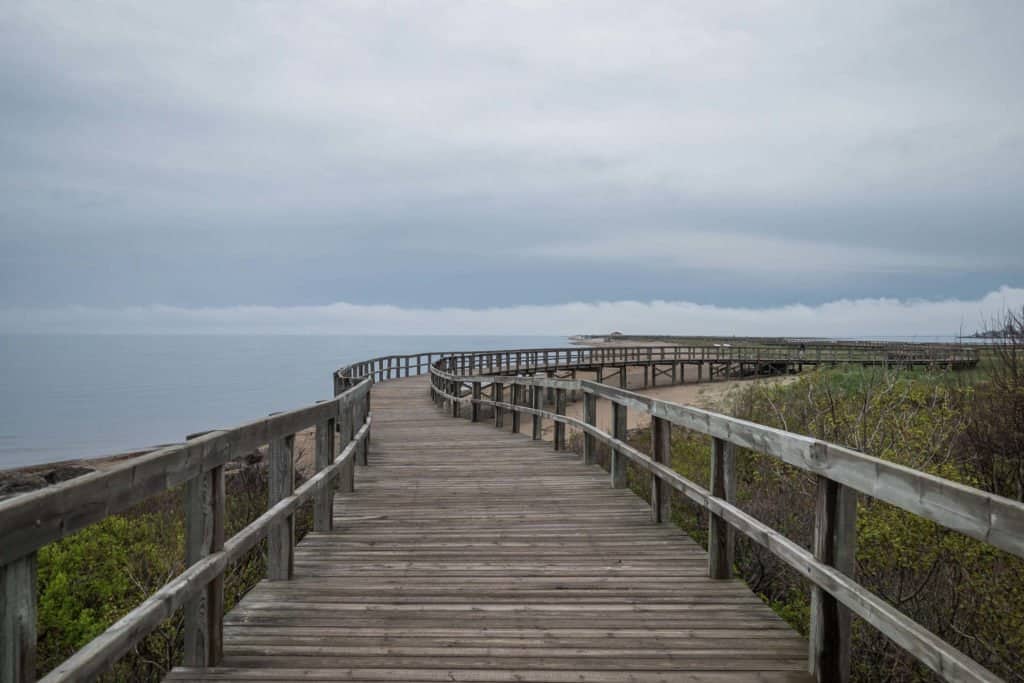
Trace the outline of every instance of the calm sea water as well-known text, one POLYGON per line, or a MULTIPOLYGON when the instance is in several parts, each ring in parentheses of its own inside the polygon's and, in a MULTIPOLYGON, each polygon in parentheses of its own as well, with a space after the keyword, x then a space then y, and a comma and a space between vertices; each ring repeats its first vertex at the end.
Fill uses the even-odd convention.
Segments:
POLYGON ((92 457, 142 448, 154 444, 180 441, 189 433, 238 424, 275 411, 295 408, 332 395, 331 372, 346 363, 379 355, 431 351, 554 346, 567 345, 565 337, 407 336, 300 336, 0 335, 0 469, 67 459, 92 457))

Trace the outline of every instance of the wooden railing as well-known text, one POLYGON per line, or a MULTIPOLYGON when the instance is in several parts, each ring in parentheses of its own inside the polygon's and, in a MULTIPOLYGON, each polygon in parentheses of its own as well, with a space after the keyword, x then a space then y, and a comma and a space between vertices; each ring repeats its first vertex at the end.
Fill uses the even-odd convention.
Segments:
POLYGON ((721 345, 695 344, 684 346, 582 346, 479 351, 459 351, 427 352, 404 355, 389 355, 358 362, 340 369, 335 374, 336 386, 343 386, 357 378, 368 378, 379 381, 427 373, 437 360, 448 359, 458 371, 471 374, 480 368, 487 368, 495 372, 531 369, 566 369, 629 364, 682 363, 748 363, 752 364, 783 363, 813 365, 857 364, 949 368, 973 367, 978 361, 978 350, 964 346, 851 344, 839 346, 814 345, 803 348, 798 344, 750 345, 725 346, 721 345))
POLYGON ((19 683, 35 680, 36 622, 36 552, 42 547, 174 487, 185 485, 185 570, 43 678, 47 682, 90 680, 110 667, 178 609, 184 607, 185 665, 202 667, 216 665, 222 656, 223 580, 225 569, 266 537, 268 541, 267 577, 272 580, 291 579, 295 510, 312 499, 315 531, 331 529, 335 487, 351 492, 354 462, 366 463, 371 421, 369 406, 371 380, 355 381, 332 399, 225 430, 217 430, 136 458, 105 472, 97 472, 0 502, 0 683, 19 683), (225 507, 225 463, 268 444, 268 510, 229 539, 224 539, 225 507), (295 489, 293 446, 296 432, 315 427, 315 475, 295 489))
MULTIPOLYGON (((554 422, 553 446, 557 450, 565 449, 567 425, 583 433, 583 464, 593 464, 598 442, 611 448, 610 483, 615 488, 626 486, 626 460, 652 476, 651 515, 657 522, 666 516, 667 492, 672 488, 709 513, 709 576, 731 578, 733 562, 733 536, 736 530, 761 545, 812 583, 812 600, 809 668, 819 682, 848 680, 850 655, 850 612, 856 614, 947 681, 999 681, 997 676, 856 582, 854 578, 856 494, 870 496, 1019 557, 1024 557, 1024 504, 823 441, 704 410, 652 398, 616 387, 585 380, 503 374, 495 369, 509 367, 508 355, 489 354, 440 358, 431 369, 431 393, 435 401, 447 404, 453 416, 461 415, 460 405, 469 405, 469 419, 480 420, 480 406, 492 406, 495 426, 501 427, 510 414, 512 431, 520 432, 522 415, 532 416, 532 438, 541 439, 543 419, 554 422), (736 506, 736 448, 766 454, 818 477, 813 549, 806 550, 736 506), (687 479, 669 467, 670 433, 673 425, 712 437, 710 489, 687 479), (627 410, 636 410, 652 416, 652 456, 642 453, 627 443, 627 410), (597 428, 597 399, 610 401, 612 412, 612 434, 597 428), (582 420, 566 416, 567 392, 575 392, 584 400, 582 420), (554 392, 554 411, 545 409, 545 392, 554 392)), ((552 367, 544 364, 522 369, 528 372, 552 367)), ((629 357, 632 351, 614 350, 629 357)))

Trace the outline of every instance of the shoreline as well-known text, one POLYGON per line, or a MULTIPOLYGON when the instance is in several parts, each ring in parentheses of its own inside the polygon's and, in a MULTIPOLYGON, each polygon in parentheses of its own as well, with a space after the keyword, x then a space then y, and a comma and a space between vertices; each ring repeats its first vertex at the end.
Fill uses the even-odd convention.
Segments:
MULTIPOLYGON (((0 470, 0 500, 42 489, 55 484, 95 472, 105 472, 130 460, 176 444, 167 443, 88 458, 72 458, 14 467, 0 470)), ((736 379, 697 384, 695 376, 692 382, 633 391, 661 399, 714 410, 720 407, 725 396, 739 384, 786 380, 792 377, 736 379)), ((593 347, 650 346, 674 346, 671 342, 653 339, 647 340, 632 337, 620 340, 610 336, 599 338, 572 336, 566 338, 568 345, 593 347)), ((296 433, 295 448, 295 468, 305 475, 311 469, 315 447, 313 431, 296 433)), ((266 455, 266 446, 252 453, 241 455, 233 461, 239 467, 261 463, 266 455)), ((628 415, 628 429, 644 427, 649 420, 631 411, 628 415)), ((570 415, 582 418, 582 403, 571 403, 566 407, 570 415)), ((636 385, 642 380, 642 376, 629 373, 629 379, 636 385)), ((609 411, 599 409, 599 422, 603 424, 604 414, 609 411)), ((553 428, 545 425, 544 433, 549 434, 553 428)))

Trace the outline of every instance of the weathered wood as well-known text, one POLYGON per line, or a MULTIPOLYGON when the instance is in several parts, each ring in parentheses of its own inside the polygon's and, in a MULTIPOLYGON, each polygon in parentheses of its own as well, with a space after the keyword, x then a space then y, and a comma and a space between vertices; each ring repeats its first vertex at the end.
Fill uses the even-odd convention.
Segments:
MULTIPOLYGON (((354 457, 347 462, 340 470, 340 480, 339 487, 342 492, 349 493, 355 491, 355 470, 357 465, 365 466, 367 459, 367 447, 365 439, 356 443, 354 449, 354 457)), ((346 411, 340 412, 336 418, 337 430, 337 442, 334 449, 343 449, 348 445, 353 428, 352 421, 355 415, 363 416, 364 406, 358 406, 356 414, 346 411)), ((365 416, 360 418, 365 422, 365 416)))
POLYGON ((210 671, 178 670, 168 680, 259 680, 550 681, 691 680, 695 683, 806 683, 806 643, 739 583, 713 583, 703 575, 705 552, 676 530, 650 525, 646 506, 632 494, 608 491, 603 476, 524 437, 452 420, 431 405, 422 392, 402 392, 404 381, 376 387, 376 467, 361 473, 359 496, 338 496, 338 519, 346 521, 343 532, 310 535, 296 548, 296 576, 292 582, 261 582, 229 616, 226 666, 210 671))
MULTIPOLYGON (((522 402, 522 386, 518 384, 513 384, 511 387, 511 403, 515 406, 519 406, 522 402)), ((521 432, 521 412, 517 409, 512 411, 512 421, 511 432, 517 434, 521 432)), ((517 355, 517 365, 518 363, 518 353, 517 355)))
MULTIPOLYGON (((504 427, 504 410, 500 407, 495 406, 493 415, 495 427, 500 429, 504 427)), ((492 385, 493 399, 499 402, 504 402, 504 388, 502 383, 497 382, 492 385)))
MULTIPOLYGON (((583 407, 584 421, 588 424, 596 427, 597 421, 597 397, 592 393, 586 392, 583 397, 584 403, 583 407)), ((583 441, 583 461, 585 465, 593 465, 596 461, 596 441, 593 435, 588 432, 584 432, 583 441)))
POLYGON ((479 401, 482 396, 482 382, 476 381, 471 383, 472 393, 471 395, 473 400, 471 404, 471 422, 479 422, 479 401))
MULTIPOLYGON (((811 553, 723 499, 711 496, 710 492, 686 479, 673 470, 656 463, 646 455, 600 431, 592 430, 598 439, 618 448, 639 467, 659 476, 693 502, 726 521, 730 527, 741 532, 848 607, 866 622, 877 629, 932 670, 950 681, 973 681, 994 683, 1000 680, 980 665, 836 569, 819 562, 811 553)), ((590 428, 581 421, 574 421, 577 427, 586 430, 590 428)))
MULTIPOLYGON (((531 407, 535 410, 541 410, 543 405, 543 387, 538 385, 530 386, 531 407)), ((532 440, 541 440, 542 436, 542 417, 535 413, 532 418, 532 440)))
MULTIPOLYGON (((856 545, 856 494, 852 490, 819 475, 816 504, 813 552, 816 559, 826 565, 833 567, 854 579, 856 545)), ((843 683, 850 680, 851 652, 851 614, 849 609, 819 587, 812 585, 809 667, 818 683, 833 681, 843 683)))
POLYGON ((1024 558, 1024 504, 833 444, 766 426, 692 407, 654 399, 632 392, 583 380, 582 384, 600 397, 621 402, 682 427, 725 440, 734 445, 770 455, 803 470, 822 475, 863 493, 1024 558))
POLYGON ((368 396, 370 382, 364 381, 332 400, 250 422, 229 430, 219 430, 127 461, 103 472, 95 472, 0 502, 0 566, 108 516, 125 510, 157 494, 183 484, 201 473, 223 465, 235 454, 251 451, 277 437, 303 430, 335 414, 339 407, 368 396))
MULTIPOLYGON (((353 405, 351 411, 342 411, 336 419, 336 423, 344 425, 338 432, 337 440, 342 442, 333 446, 335 452, 349 442, 365 421, 367 412, 366 404, 358 403, 353 405)), ((359 441, 356 445, 354 463, 363 466, 368 464, 366 445, 367 441, 359 441)))
MULTIPOLYGON (((185 490, 186 531, 185 550, 186 566, 190 566, 223 549, 225 540, 225 484, 223 467, 218 467, 189 481, 185 490)), ((184 662, 190 666, 213 666, 220 662, 223 651, 224 575, 219 573, 194 597, 184 604, 184 662)))
MULTIPOLYGON (((559 421, 555 421, 554 426, 553 449, 557 451, 562 451, 566 449, 565 436, 565 423, 559 421)), ((564 416, 566 411, 566 389, 560 388, 555 390, 555 411, 557 415, 564 416)))
POLYGON ((28 683, 35 680, 37 636, 37 610, 36 603, 37 581, 37 562, 35 552, 0 567, 0 683, 28 683))
MULTIPOLYGON (((270 442, 268 467, 269 481, 269 501, 270 507, 292 495, 294 491, 294 436, 290 435, 270 442)), ((289 515, 270 526, 267 533, 268 547, 267 578, 271 580, 290 580, 293 574, 294 522, 294 515, 289 515)))
MULTIPOLYGON (((335 420, 328 420, 317 424, 315 435, 315 470, 319 472, 330 465, 334 459, 336 450, 334 441, 335 433, 335 420)), ((333 517, 334 481, 326 480, 315 495, 313 508, 314 518, 314 530, 326 532, 333 528, 333 517)))
MULTIPOLYGON (((651 422, 652 459, 656 462, 666 465, 670 465, 671 443, 671 424, 662 418, 654 417, 651 422)), ((668 488, 662 481, 660 477, 655 474, 651 478, 652 487, 650 500, 652 521, 656 523, 670 520, 668 488)))
MULTIPOLYGON (((712 513, 709 519, 709 559, 708 572, 710 577, 716 579, 731 579, 734 560, 734 532, 726 520, 712 513)), ((732 444, 715 437, 712 441, 711 462, 711 477, 710 494, 730 502, 735 500, 735 453, 732 444)))
MULTIPOLYGON (((224 543, 223 551, 212 554, 192 565, 97 637, 48 674, 40 683, 65 683, 90 679, 109 668, 114 662, 200 591, 203 587, 223 572, 230 563, 236 561, 258 544, 274 524, 292 515, 299 506, 310 499, 323 480, 335 476, 340 468, 354 457, 355 443, 349 443, 330 467, 313 476, 290 496, 274 505, 246 527, 224 543)), ((369 423, 360 430, 358 437, 365 438, 369 431, 369 423)))
MULTIPOLYGON (((612 448, 610 467, 610 480, 612 488, 624 488, 627 484, 626 457, 621 449, 617 446, 612 448)), ((625 442, 627 438, 627 410, 626 406, 617 402, 612 402, 612 413, 613 437, 621 442, 625 442)))

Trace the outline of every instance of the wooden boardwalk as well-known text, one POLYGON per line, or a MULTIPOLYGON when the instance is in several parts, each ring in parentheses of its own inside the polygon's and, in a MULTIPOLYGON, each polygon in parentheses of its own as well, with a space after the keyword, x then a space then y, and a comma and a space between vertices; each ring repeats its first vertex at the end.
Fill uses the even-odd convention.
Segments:
POLYGON ((370 466, 357 469, 355 493, 337 495, 333 532, 309 534, 296 548, 294 580, 259 583, 225 619, 224 660, 214 669, 176 669, 167 680, 184 681, 661 681, 807 681, 807 644, 737 580, 707 579, 707 553, 673 526, 652 524, 648 506, 627 489, 611 489, 605 472, 581 465, 576 454, 552 452, 550 444, 447 416, 430 401, 425 377, 386 382, 374 388, 370 466))

